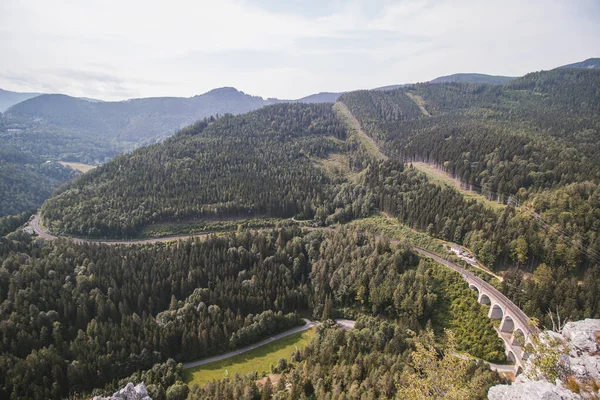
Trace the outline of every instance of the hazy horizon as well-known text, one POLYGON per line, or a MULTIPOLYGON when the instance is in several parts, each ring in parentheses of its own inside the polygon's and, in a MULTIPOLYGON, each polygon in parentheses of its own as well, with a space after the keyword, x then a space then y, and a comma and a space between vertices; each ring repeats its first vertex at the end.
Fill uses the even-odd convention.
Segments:
POLYGON ((0 4, 0 50, 4 57, 0 71, 0 88, 20 92, 64 93, 73 96, 112 100, 167 96, 190 97, 221 87, 233 87, 248 94, 266 98, 295 99, 319 92, 337 92, 424 81, 456 73, 475 73, 514 76, 584 60, 600 55, 600 3, 590 0, 575 3, 564 1, 511 1, 495 4, 466 0, 457 2, 441 1, 278 1, 274 0, 246 1, 225 0, 213 4, 205 1, 141 2, 91 1, 81 5, 64 0, 51 5, 37 0, 30 0, 12 4, 0 4))

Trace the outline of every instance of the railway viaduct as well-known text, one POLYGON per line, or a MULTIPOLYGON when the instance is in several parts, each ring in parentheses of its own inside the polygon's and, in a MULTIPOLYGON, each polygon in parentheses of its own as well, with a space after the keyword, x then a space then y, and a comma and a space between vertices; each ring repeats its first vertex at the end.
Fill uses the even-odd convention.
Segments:
POLYGON ((514 364, 514 371, 515 375, 520 373, 528 356, 524 349, 524 344, 531 344, 533 338, 539 331, 537 327, 531 325, 526 314, 510 300, 490 284, 472 273, 441 257, 436 254, 420 248, 414 248, 417 252, 438 262, 458 272, 468 284, 469 288, 478 292, 478 299, 479 303, 490 307, 488 315, 491 319, 500 320, 500 326, 495 328, 500 338, 503 340, 507 357, 510 362, 514 364))

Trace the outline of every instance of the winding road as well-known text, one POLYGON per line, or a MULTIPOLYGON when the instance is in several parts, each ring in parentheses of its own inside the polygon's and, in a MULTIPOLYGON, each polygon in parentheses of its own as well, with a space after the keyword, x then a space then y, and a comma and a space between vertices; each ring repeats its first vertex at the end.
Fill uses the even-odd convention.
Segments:
MULTIPOLYGON (((187 235, 180 235, 146 239, 122 240, 102 240, 78 238, 65 236, 61 236, 61 238, 67 239, 75 243, 81 244, 85 243, 89 244, 94 243, 100 243, 110 245, 121 245, 144 244, 160 243, 181 240, 198 237, 205 237, 217 232, 202 232, 202 233, 187 235)), ((41 219, 39 215, 35 215, 31 222, 31 227, 38 236, 46 240, 56 240, 58 237, 47 232, 41 227, 41 219)))
MULTIPOLYGON (((490 284, 454 263, 436 254, 424 249, 414 246, 414 250, 424 256, 429 257, 461 274, 462 276, 469 277, 477 281, 481 281, 481 285, 491 292, 505 300, 506 306, 521 321, 524 326, 529 326, 528 321, 528 317, 515 305, 499 291, 490 284)), ((148 244, 175 241, 198 237, 206 237, 216 232, 205 232, 197 234, 170 236, 159 238, 128 240, 99 240, 68 237, 63 237, 76 243, 100 243, 110 245, 148 244)), ((59 238, 45 231, 40 224, 41 220, 39 215, 35 215, 31 222, 31 226, 36 234, 40 237, 46 240, 54 240, 59 238)), ((532 334, 538 331, 532 326, 532 334)), ((322 228, 308 228, 311 229, 330 229, 327 227, 322 228)))
MULTIPOLYGON (((491 285, 475 275, 452 262, 436 254, 424 249, 414 246, 414 250, 424 256, 429 257, 461 274, 464 278, 468 277, 480 281, 481 286, 486 288, 489 291, 504 299, 506 308, 510 310, 515 317, 521 321, 524 326, 530 326, 528 323, 528 317, 515 305, 500 292, 491 285)), ((201 365, 225 359, 240 354, 244 353, 285 337, 301 331, 307 330, 317 325, 317 323, 305 319, 305 324, 243 348, 230 352, 216 356, 184 364, 184 369, 192 368, 201 365)), ((116 241, 87 239, 70 237, 61 237, 79 244, 88 243, 116 245, 148 244, 184 240, 197 237, 206 237, 216 232, 205 232, 197 234, 172 236, 158 238, 130 240, 114 240, 116 241)), ((41 227, 41 220, 39 215, 35 215, 31 222, 31 227, 38 236, 46 240, 56 240, 58 237, 47 232, 41 227)), ((511 372, 512 366, 506 365, 490 364, 491 369, 501 372, 511 372)), ((341 327, 345 329, 351 329, 354 325, 354 321, 336 320, 341 327)), ((537 327, 530 327, 532 333, 537 333, 537 327)), ((311 230, 322 229, 332 229, 328 227, 322 228, 307 228, 311 230)))
MULTIPOLYGON (((209 232, 202 232, 194 234, 167 236, 158 238, 141 239, 121 240, 108 240, 81 238, 66 236, 60 236, 61 239, 66 239, 78 244, 95 244, 118 245, 130 245, 143 244, 162 243, 195 238, 206 237, 210 235, 227 232, 225 231, 213 231, 209 232)), ((41 218, 37 213, 30 223, 33 230, 39 237, 50 241, 58 239, 60 237, 48 233, 41 225, 41 218)), ((336 228, 328 227, 304 227, 304 229, 311 230, 333 230, 336 228)), ((273 228, 258 228, 254 231, 261 231, 270 230, 273 228)), ((299 223, 306 222, 303 221, 291 219, 294 222, 299 223)))

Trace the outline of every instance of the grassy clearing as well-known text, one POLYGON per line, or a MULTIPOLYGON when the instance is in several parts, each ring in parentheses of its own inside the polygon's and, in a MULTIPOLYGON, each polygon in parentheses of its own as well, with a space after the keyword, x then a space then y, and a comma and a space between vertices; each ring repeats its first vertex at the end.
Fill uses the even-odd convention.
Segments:
POLYGON ((59 161, 59 162, 62 166, 69 167, 80 172, 85 173, 91 170, 96 168, 98 166, 91 165, 75 162, 69 162, 59 161))
POLYGON ((334 179, 344 179, 354 181, 356 181, 358 173, 350 171, 348 156, 344 154, 332 153, 326 158, 311 158, 312 161, 330 177, 334 179))
POLYGON ((394 240, 400 240, 405 239, 411 244, 443 255, 447 252, 444 247, 445 242, 410 228, 400 223, 395 218, 382 214, 377 216, 355 220, 348 223, 348 226, 355 226, 362 230, 394 240))
POLYGON ((467 199, 475 200, 484 204, 490 207, 496 211, 502 211, 506 206, 504 204, 489 200, 484 196, 476 192, 463 188, 460 181, 452 177, 442 170, 435 167, 435 166, 422 162, 412 162, 413 167, 426 174, 431 183, 442 186, 447 186, 457 190, 467 199))
POLYGON ((184 371, 184 381, 190 385, 195 383, 201 385, 212 380, 219 379, 236 374, 246 374, 254 372, 262 373, 270 371, 271 365, 276 365, 279 358, 284 358, 289 361, 291 355, 297 348, 300 349, 307 345, 315 333, 315 327, 311 329, 293 334, 242 354, 231 357, 227 359, 189 369, 184 371))
POLYGON ((359 122, 352 114, 345 104, 340 102, 336 102, 333 107, 335 113, 346 126, 349 132, 350 136, 356 136, 363 144, 371 156, 377 160, 385 160, 388 158, 379 149, 379 148, 373 139, 366 134, 362 129, 359 122))

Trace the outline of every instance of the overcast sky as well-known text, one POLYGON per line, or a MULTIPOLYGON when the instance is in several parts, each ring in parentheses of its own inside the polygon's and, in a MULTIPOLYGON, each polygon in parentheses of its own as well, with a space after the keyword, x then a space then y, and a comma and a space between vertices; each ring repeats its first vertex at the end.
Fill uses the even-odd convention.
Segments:
POLYGON ((600 0, 576 0, 564 1, 542 0, 381 1, 273 0, 244 1, 232 0, 205 1, 151 0, 0 0, 0 88, 17 91, 53 92, 111 100, 155 96, 193 96, 217 87, 233 86, 247 93, 265 97, 296 98, 320 91, 341 91, 428 80, 461 71, 513 76, 600 56, 600 0))

